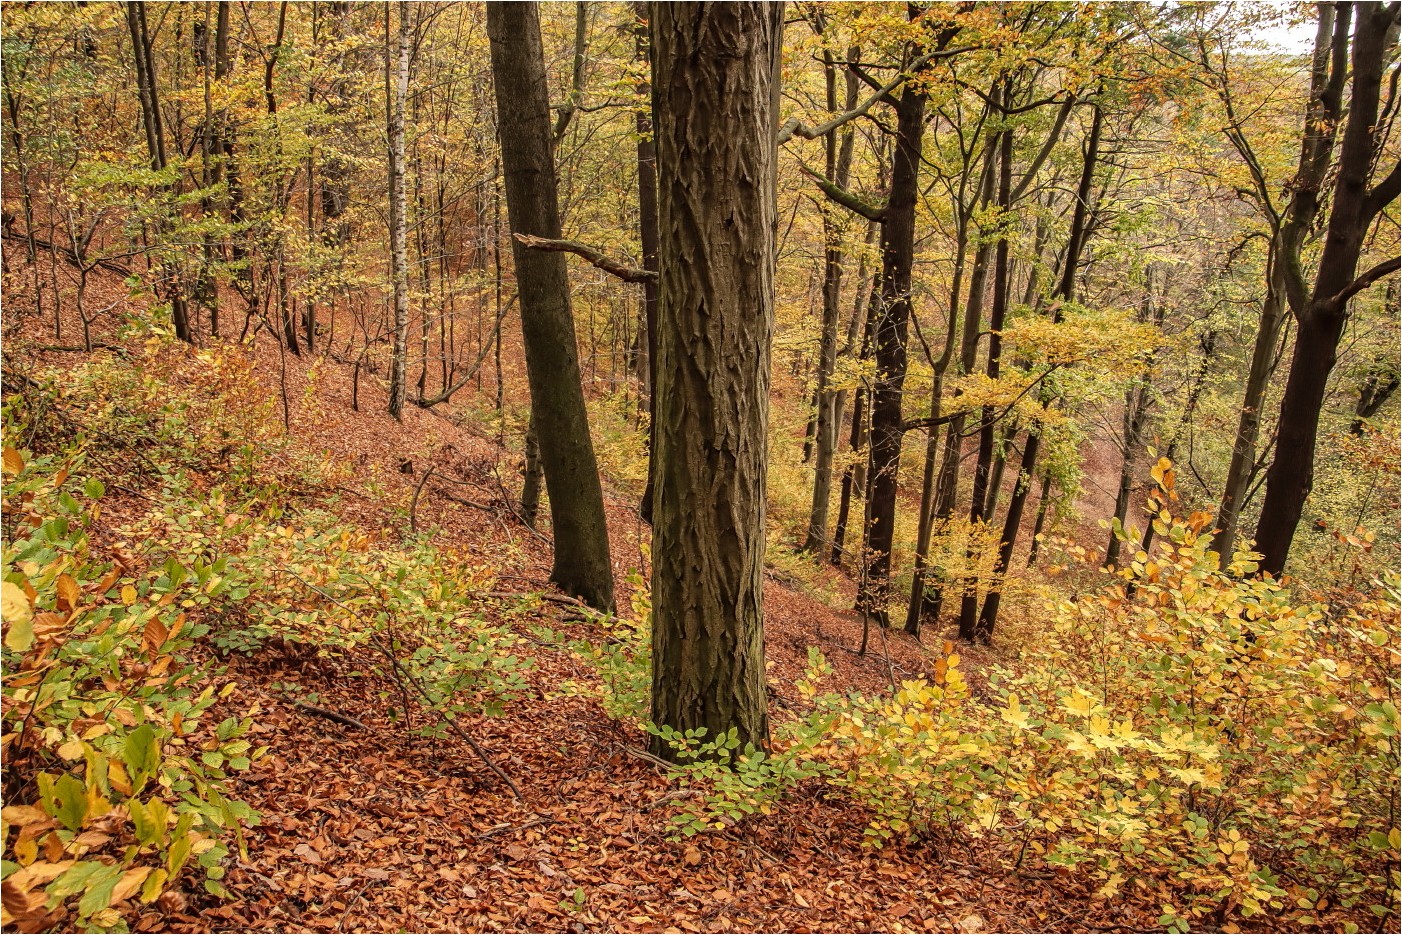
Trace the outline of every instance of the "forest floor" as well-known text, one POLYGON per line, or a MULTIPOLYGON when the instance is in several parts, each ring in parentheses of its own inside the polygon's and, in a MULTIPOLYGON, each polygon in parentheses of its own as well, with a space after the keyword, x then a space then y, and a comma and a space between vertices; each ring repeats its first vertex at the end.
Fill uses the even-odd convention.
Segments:
MULTIPOLYGON (((677 841, 671 820, 680 794, 645 751, 646 737, 608 717, 594 700, 555 693, 562 682, 593 677, 569 651, 532 639, 528 621, 575 634, 590 626, 566 600, 534 602, 502 616, 528 641, 530 692, 497 717, 473 720, 467 729, 522 792, 520 800, 460 739, 416 740, 389 718, 382 685, 357 672, 356 660, 267 650, 257 657, 230 656, 226 664, 240 688, 223 713, 257 711, 254 742, 271 752, 235 778, 231 792, 261 812, 261 823, 248 832, 248 860, 238 860, 225 881, 233 899, 170 893, 136 922, 141 931, 951 931, 1153 930, 1158 907, 1099 900, 1068 874, 1013 867, 1007 850, 894 844, 878 849, 863 845, 867 814, 850 802, 824 796, 817 782, 801 788, 772 809, 724 830, 677 841), (292 682, 312 701, 362 725, 341 724, 311 713, 274 686, 292 682)), ((385 503, 401 503, 429 464, 470 481, 476 489, 425 484, 415 514, 420 526, 492 568, 502 591, 548 592, 550 544, 518 523, 505 506, 506 490, 519 485, 519 467, 485 427, 449 412, 407 408, 402 424, 386 415, 380 381, 362 376, 359 412, 351 407, 351 368, 327 357, 293 358, 264 336, 255 345, 258 373, 272 395, 288 399, 292 431, 303 444, 351 467, 354 477, 318 504, 371 532, 403 531, 404 518, 385 503)), ((924 645, 901 632, 873 633, 869 653, 858 655, 863 630, 859 617, 816 600, 793 581, 770 574, 764 593, 773 719, 794 717, 793 680, 803 672, 810 645, 823 651, 833 669, 826 687, 877 693, 931 669, 942 634, 927 634, 924 645)), ((619 606, 628 607, 627 574, 643 562, 648 533, 630 498, 606 488, 619 606)), ((145 508, 116 491, 103 501, 110 522, 145 508)), ((974 684, 997 650, 962 651, 974 684)), ((21 330, 30 349, 54 341, 32 318, 21 330)), ((82 352, 34 351, 46 363, 79 363, 82 352)), ((850 594, 852 581, 831 570, 823 590, 850 594)))

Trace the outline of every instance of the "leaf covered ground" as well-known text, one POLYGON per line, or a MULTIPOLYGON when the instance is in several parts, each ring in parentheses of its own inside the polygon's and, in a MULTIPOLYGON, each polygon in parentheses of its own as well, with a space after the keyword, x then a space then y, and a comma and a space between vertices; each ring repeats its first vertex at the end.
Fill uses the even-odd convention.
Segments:
MULTIPOLYGON (((1019 857, 1004 839, 952 835, 866 846, 870 812, 817 781, 806 782, 758 814, 693 837, 681 838, 673 819, 699 792, 670 781, 662 764, 645 754, 646 735, 607 714, 597 698, 599 673, 566 644, 573 639, 607 640, 596 619, 548 588, 550 542, 522 525, 507 506, 521 469, 498 431, 467 412, 408 410, 402 425, 383 415, 379 388, 363 381, 358 412, 352 408, 350 369, 324 357, 308 368, 261 341, 251 370, 269 395, 287 398, 294 442, 323 461, 335 482, 292 492, 288 513, 315 506, 375 539, 393 541, 414 525, 483 570, 478 613, 519 637, 525 686, 497 717, 465 718, 460 725, 522 793, 519 798, 461 736, 415 737, 407 728, 431 718, 414 700, 387 701, 397 691, 357 648, 329 654, 298 640, 270 641, 247 653, 201 648, 239 689, 215 707, 216 717, 252 715, 251 743, 269 752, 232 778, 230 793, 262 814, 247 836, 247 857, 230 856, 223 900, 189 884, 130 914, 132 928, 144 931, 1108 931, 1156 929, 1161 907, 1132 880, 1109 898, 1083 875, 1019 857)), ((799 580, 776 566, 765 583, 766 639, 773 721, 799 718, 806 703, 797 686, 815 646, 831 664, 824 689, 882 695, 904 680, 930 677, 947 651, 939 634, 927 634, 924 645, 901 633, 874 633, 863 655, 861 620, 840 609, 852 582, 831 569, 799 580)), ((608 506, 620 607, 626 607, 646 565, 647 532, 625 491, 609 490, 608 506)), ((96 544, 120 557, 124 544, 107 534, 148 510, 154 491, 114 485, 105 498, 96 544)), ((984 692, 982 668, 1003 661, 995 648, 960 650, 974 693, 984 692)), ((82 355, 49 352, 30 363, 78 363, 82 355)), ((194 487, 217 485, 219 476, 194 474, 194 487)))

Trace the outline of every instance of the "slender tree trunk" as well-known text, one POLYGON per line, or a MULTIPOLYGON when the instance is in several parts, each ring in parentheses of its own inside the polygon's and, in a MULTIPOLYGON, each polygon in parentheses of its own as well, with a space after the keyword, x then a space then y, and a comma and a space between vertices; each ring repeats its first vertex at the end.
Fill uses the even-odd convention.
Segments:
MULTIPOLYGON (((1010 498, 994 570, 994 580, 989 589, 973 633, 974 638, 988 642, 995 628, 1001 602, 1002 585, 997 579, 1009 569, 1036 466, 1041 444, 1041 427, 1034 424, 1029 430, 1024 447, 1016 485, 1010 498)), ((1069 302, 1073 300, 1081 253, 1089 235, 1092 191, 1095 171, 1097 166, 1104 115, 1100 104, 1092 103, 1093 117, 1087 144, 1061 279, 1056 296, 1069 302)), ((1053 321, 1058 322, 1063 318, 1060 306, 1053 314, 1053 321)))
POLYGON ((909 83, 903 87, 897 106, 897 133, 889 197, 884 214, 881 235, 882 268, 879 300, 872 316, 876 369, 871 402, 871 440, 869 458, 868 522, 864 573, 857 597, 857 608, 887 627, 891 558, 895 529, 900 460, 904 432, 902 399, 907 363, 907 332, 911 309, 911 279, 914 255, 914 236, 921 146, 924 132, 926 96, 921 88, 909 83))
POLYGON ((543 475, 537 434, 533 415, 524 440, 524 458, 522 491, 520 500, 521 518, 530 528, 535 528, 538 517, 541 487, 543 475))
POLYGON ((407 346, 409 315, 409 279, 407 245, 407 205, 405 175, 406 144, 405 139, 405 107, 407 98, 415 13, 414 3, 399 3, 399 25, 392 66, 388 39, 390 7, 386 5, 386 94, 389 148, 388 164, 390 251, 394 325, 392 340, 388 411, 396 419, 401 419, 406 393, 407 346))
MULTIPOLYGON (((829 387, 836 360, 844 258, 840 232, 833 217, 836 207, 824 204, 824 278, 822 291, 823 303, 818 365, 815 380, 816 404, 813 495, 804 550, 816 555, 822 553, 828 546, 827 524, 832 487, 832 471, 837 445, 838 424, 835 419, 835 399, 829 387)), ((848 183, 854 142, 853 124, 848 123, 840 135, 834 129, 826 138, 828 178, 845 189, 848 183)), ((836 111, 836 71, 829 52, 825 52, 829 110, 836 111)), ((857 95, 857 78, 849 69, 846 73, 844 112, 855 106, 857 95)), ((855 48, 848 52, 849 61, 860 57, 855 48)))
POLYGON ((1050 494, 1052 479, 1050 471, 1044 471, 1038 498, 1038 506, 1032 530, 1027 565, 1030 568, 1035 566, 1041 544, 1040 539, 1051 503, 1050 494))
MULTIPOLYGON (((1004 130, 999 137, 999 180, 998 185, 999 227, 994 264, 993 296, 990 317, 986 376, 994 382, 1001 376, 1001 333, 1005 323, 1010 289, 1008 214, 1011 208, 1013 143, 1011 130, 1004 130)), ((995 411, 993 407, 984 407, 981 416, 978 450, 970 501, 969 520, 971 532, 981 527, 986 521, 987 496, 994 453, 995 411)), ((977 579, 966 579, 961 599, 959 634, 961 639, 971 641, 975 638, 978 604, 977 579)))
POLYGON ((1285 298, 1280 278, 1273 273, 1263 303, 1245 387, 1230 461, 1217 514, 1217 531, 1213 538, 1213 548, 1228 558, 1235 548, 1240 515, 1248 489, 1260 466, 1257 457, 1262 411, 1271 380, 1277 368, 1281 351, 1280 344, 1286 316, 1285 298))
MULTIPOLYGON (((597 609, 610 611, 614 603, 609 541, 601 487, 583 395, 564 254, 530 250, 512 240, 532 409, 551 509, 554 550, 553 583, 597 609)), ((487 5, 487 19, 511 232, 550 239, 561 238, 546 77, 537 6, 531 3, 506 2, 487 5)))
MULTIPOLYGON (((639 230, 643 269, 657 273, 659 234, 656 148, 652 133, 651 101, 652 89, 650 79, 634 86, 641 100, 634 118, 638 139, 636 147, 639 203, 639 230)), ((648 438, 649 465, 647 479, 640 505, 640 514, 645 522, 651 523, 654 493, 652 454, 656 449, 656 380, 658 284, 654 279, 643 283, 643 337, 639 344, 645 350, 640 368, 647 400, 649 421, 648 438)), ((635 56, 650 70, 647 18, 647 3, 638 1, 632 4, 635 21, 635 56)))
MULTIPOLYGON (((159 173, 166 169, 167 163, 165 136, 160 104, 155 63, 152 53, 152 44, 146 17, 146 5, 144 0, 129 0, 126 4, 126 17, 134 55, 138 84, 138 94, 152 169, 159 173)), ((171 305, 172 321, 177 338, 192 343, 194 338, 188 315, 188 309, 178 260, 172 260, 167 274, 169 281, 157 289, 171 305)), ((164 187, 173 195, 179 183, 169 183, 164 187)))
MULTIPOLYGON (((726 2, 722 3, 655 3, 650 9, 660 208, 660 262, 653 560, 653 722, 679 732, 703 730, 708 741, 732 733, 739 744, 768 745, 762 604, 769 357, 774 317, 776 127, 778 76, 783 26, 782 3, 726 2)), ((653 753, 674 758, 678 753, 662 738, 653 740, 653 753)))

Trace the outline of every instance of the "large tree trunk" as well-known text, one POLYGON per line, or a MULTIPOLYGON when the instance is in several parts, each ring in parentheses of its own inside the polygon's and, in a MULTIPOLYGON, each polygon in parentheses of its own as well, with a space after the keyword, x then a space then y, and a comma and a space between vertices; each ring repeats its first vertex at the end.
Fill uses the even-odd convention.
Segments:
POLYGON ((1286 320, 1288 263, 1298 255, 1321 207, 1321 192, 1329 166, 1342 105, 1348 30, 1351 19, 1351 6, 1321 3, 1311 71, 1311 93, 1307 108, 1297 176, 1283 218, 1273 230, 1264 300, 1244 391, 1231 457, 1216 520, 1218 529, 1213 538, 1213 548, 1229 561, 1234 550, 1244 501, 1262 465, 1257 453, 1265 397, 1280 361, 1282 332, 1286 320))
MULTIPOLYGON (((783 26, 782 3, 727 2, 723 3, 656 3, 651 6, 654 101, 661 221, 653 556, 653 721, 680 732, 703 730, 708 741, 732 731, 740 744, 766 745, 768 735, 762 604, 769 363, 774 310, 776 123, 778 67, 783 26)), ((662 737, 653 739, 653 751, 666 758, 678 755, 662 737)))
MULTIPOLYGON (((1280 413, 1275 457, 1267 473, 1265 497, 1256 536, 1262 570, 1278 576, 1283 572, 1291 543, 1312 485, 1315 448, 1328 380, 1334 366, 1351 296, 1383 275, 1394 273, 1398 267, 1396 256, 1359 277, 1356 272, 1368 230, 1379 212, 1398 197, 1398 170, 1370 189, 1374 157, 1384 127, 1377 127, 1384 68, 1398 34, 1398 4, 1359 3, 1352 49, 1352 92, 1336 170, 1335 192, 1322 254, 1309 299, 1296 307, 1299 330, 1280 413)), ((1287 286, 1299 264, 1299 252, 1288 251, 1283 259, 1287 266, 1287 286)), ((1292 286, 1300 292, 1298 278, 1292 286)))
MULTIPOLYGON (((564 254, 531 250, 513 238, 513 251, 533 420, 537 432, 554 533, 554 561, 551 579, 558 587, 602 611, 613 608, 613 581, 603 498, 584 401, 564 254)), ((488 4, 487 19, 499 126, 509 221, 513 233, 553 239, 561 238, 546 77, 536 4, 508 2, 488 4)))

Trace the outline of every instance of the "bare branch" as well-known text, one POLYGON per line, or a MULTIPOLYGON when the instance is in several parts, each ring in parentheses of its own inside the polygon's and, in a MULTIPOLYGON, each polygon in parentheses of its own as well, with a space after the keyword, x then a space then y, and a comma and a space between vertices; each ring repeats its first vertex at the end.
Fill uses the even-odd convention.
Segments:
POLYGON ((529 249, 551 252, 573 253, 582 257, 592 265, 628 283, 642 283, 655 280, 659 277, 656 272, 628 266, 605 255, 599 250, 577 241, 545 238, 519 233, 514 233, 515 239, 529 249))
POLYGON ((1327 309, 1333 312, 1341 311, 1348 300, 1358 293, 1367 288, 1379 279, 1402 268, 1402 258, 1393 257, 1378 264, 1364 273, 1338 293, 1328 298, 1324 303, 1327 309))

